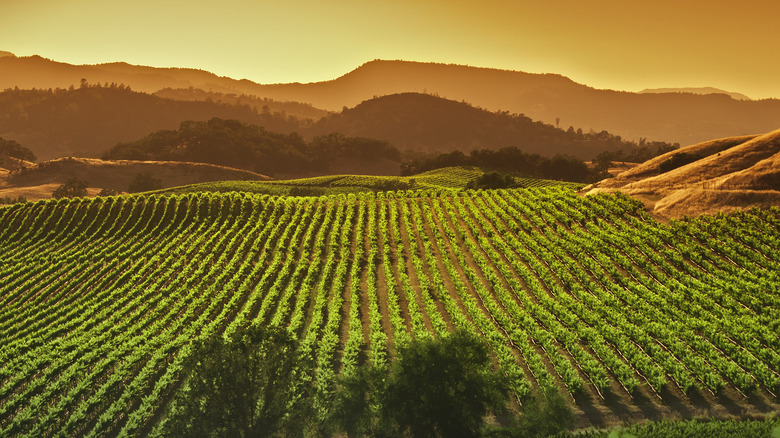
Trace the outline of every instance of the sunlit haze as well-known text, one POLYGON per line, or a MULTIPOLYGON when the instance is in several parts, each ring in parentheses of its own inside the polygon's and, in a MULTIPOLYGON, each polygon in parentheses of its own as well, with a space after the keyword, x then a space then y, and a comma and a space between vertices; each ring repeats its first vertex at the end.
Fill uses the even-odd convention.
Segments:
POLYGON ((261 83, 310 82, 333 79, 372 59, 397 59, 461 64, 542 73, 558 73, 593 87, 633 91, 659 87, 709 86, 746 94, 752 98, 780 97, 780 29, 775 22, 780 13, 780 3, 762 0, 697 2, 663 0, 650 2, 597 0, 505 1, 422 0, 368 1, 346 0, 322 1, 268 1, 116 0, 3 0, 0 4, 0 49, 24 56, 37 54, 63 63, 88 64, 121 61, 139 65, 198 68, 238 79, 245 78, 261 83))

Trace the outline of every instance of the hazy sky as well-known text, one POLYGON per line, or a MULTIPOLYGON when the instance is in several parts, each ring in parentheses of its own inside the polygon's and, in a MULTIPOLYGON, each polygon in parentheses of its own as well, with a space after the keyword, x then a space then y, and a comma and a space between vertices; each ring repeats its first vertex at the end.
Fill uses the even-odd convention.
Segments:
POLYGON ((712 86, 743 93, 753 98, 780 97, 780 26, 775 22, 780 14, 780 2, 769 0, 653 0, 469 0, 270 0, 132 0, 0 0, 0 49, 23 56, 36 54, 59 61, 80 64, 120 61, 143 65, 199 68, 238 79, 245 78, 262 83, 319 81, 333 79, 372 59, 397 59, 451 63, 543 73, 559 73, 593 87, 635 91, 653 87, 712 86))

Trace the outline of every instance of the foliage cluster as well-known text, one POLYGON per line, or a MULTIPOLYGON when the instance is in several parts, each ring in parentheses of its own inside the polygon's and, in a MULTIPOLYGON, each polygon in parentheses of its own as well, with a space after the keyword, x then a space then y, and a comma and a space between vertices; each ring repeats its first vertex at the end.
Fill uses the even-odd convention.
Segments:
POLYGON ((19 159, 33 162, 37 159, 34 153, 29 149, 12 140, 7 140, 0 137, 0 154, 19 159))
POLYGON ((508 409, 510 389, 508 380, 501 373, 493 371, 489 348, 486 343, 468 332, 458 331, 440 338, 424 337, 400 346, 396 360, 378 368, 366 364, 340 379, 327 416, 323 421, 315 421, 311 378, 316 369, 310 358, 301 353, 298 343, 287 330, 252 326, 224 337, 217 336, 196 342, 192 354, 185 362, 182 383, 166 419, 156 433, 165 436, 295 436, 345 433, 350 437, 477 437, 488 431, 487 436, 544 436, 564 430, 572 425, 574 415, 560 396, 549 391, 538 399, 526 399, 523 415, 508 427, 486 427, 484 420, 489 413, 502 413, 505 418, 513 418, 508 409))
POLYGON ((510 175, 503 174, 498 172, 489 172, 482 175, 476 179, 469 182, 466 187, 468 189, 495 189, 516 187, 518 182, 510 175))
POLYGON ((517 175, 528 178, 536 178, 585 183, 597 181, 604 177, 603 173, 591 169, 579 158, 556 155, 552 157, 526 153, 516 147, 506 147, 496 150, 485 149, 472 151, 467 155, 460 151, 441 154, 435 157, 418 159, 402 164, 402 175, 411 175, 438 168, 452 166, 474 166, 517 175))
POLYGON ((659 165, 659 173, 665 173, 693 162, 704 157, 697 155, 684 152, 680 152, 674 154, 668 159, 659 165))
POLYGON ((598 170, 606 171, 610 166, 612 162, 624 162, 641 163, 649 160, 653 158, 678 149, 680 145, 677 143, 672 144, 664 142, 653 141, 649 142, 645 139, 641 137, 638 147, 630 151, 620 150, 611 151, 606 150, 596 156, 593 160, 598 170))
POLYGON ((269 131, 262 127, 243 123, 239 121, 213 118, 206 122, 192 121, 182 122, 178 130, 157 131, 135 142, 118 144, 104 154, 103 159, 160 160, 202 162, 250 170, 272 175, 279 173, 301 173, 315 171, 325 172, 334 164, 343 160, 371 161, 381 159, 399 160, 400 153, 385 141, 362 138, 350 138, 337 133, 316 137, 308 144, 298 133, 286 134, 269 131))
POLYGON ((150 172, 139 172, 130 183, 128 189, 128 193, 135 193, 158 190, 162 188, 162 180, 155 178, 150 172))
POLYGON ((516 114, 505 111, 488 111, 469 104, 420 93, 400 93, 375 98, 321 119, 309 130, 314 133, 342 132, 348 135, 385 139, 401 150, 426 151, 430 153, 440 153, 455 150, 468 151, 482 149, 496 149, 515 146, 526 152, 552 156, 556 154, 571 155, 581 159, 591 159, 603 151, 623 151, 628 154, 642 146, 605 131, 588 132, 570 127, 566 130, 538 121, 534 121, 523 114, 516 114))
POLYGON ((64 156, 98 156, 109 146, 125 139, 140 138, 158 130, 175 128, 184 120, 207 120, 213 117, 220 117, 265 126, 269 129, 282 130, 292 129, 289 122, 271 114, 260 113, 246 105, 233 105, 221 103, 200 101, 178 101, 133 91, 123 85, 111 84, 84 84, 85 86, 69 89, 27 90, 11 89, 0 92, 0 108, 4 108, 0 123, 0 132, 10 132, 32 134, 35 141, 25 145, 37 152, 42 159, 49 159, 64 156))
POLYGON ((52 194, 52 197, 56 199, 62 198, 87 197, 87 190, 88 182, 75 177, 73 177, 68 179, 65 183, 56 188, 52 194))
POLYGON ((184 365, 184 383, 172 405, 172 410, 161 431, 164 436, 208 437, 213 436, 255 437, 264 436, 298 436, 307 422, 307 409, 309 386, 300 384, 302 377, 313 369, 307 358, 298 354, 296 341, 285 331, 254 326, 244 330, 238 330, 225 339, 218 335, 198 342, 194 346, 195 353, 188 358, 184 365))
POLYGON ((27 202, 27 199, 23 196, 19 196, 15 198, 8 196, 3 196, 5 197, 0 197, 0 205, 5 205, 19 203, 23 203, 27 202))

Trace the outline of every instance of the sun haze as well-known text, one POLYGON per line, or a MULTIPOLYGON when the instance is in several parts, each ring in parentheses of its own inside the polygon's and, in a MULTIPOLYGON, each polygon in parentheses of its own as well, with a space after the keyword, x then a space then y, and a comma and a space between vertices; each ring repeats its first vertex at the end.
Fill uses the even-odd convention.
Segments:
POLYGON ((396 59, 451 63, 525 71, 559 73, 592 87, 634 91, 659 87, 710 86, 743 93, 753 98, 780 97, 780 57, 780 31, 773 21, 780 12, 779 3, 755 0, 702 2, 661 0, 653 2, 551 0, 544 2, 490 0, 481 2, 457 0, 369 2, 355 0, 262 2, 243 0, 226 0, 218 3, 176 0, 101 1, 97 0, 43 1, 4 0, 0 6, 0 49, 24 56, 36 54, 67 63, 88 64, 118 61, 155 66, 194 67, 236 78, 245 78, 262 83, 323 81, 337 77, 372 59, 396 59))

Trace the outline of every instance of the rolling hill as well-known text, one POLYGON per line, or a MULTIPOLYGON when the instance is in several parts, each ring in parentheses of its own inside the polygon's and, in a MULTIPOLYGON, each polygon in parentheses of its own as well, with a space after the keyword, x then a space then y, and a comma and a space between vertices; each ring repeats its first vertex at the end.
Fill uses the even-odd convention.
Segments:
POLYGON ((86 198, 18 204, 0 210, 0 436, 156 436, 184 377, 182 367, 197 339, 227 335, 250 323, 287 328, 319 366, 301 378, 311 383, 318 408, 311 416, 313 426, 327 416, 339 378, 364 363, 382 370, 399 346, 413 338, 438 337, 457 328, 484 338, 520 401, 542 390, 562 391, 582 427, 683 418, 763 418, 780 409, 775 395, 780 391, 780 298, 772 292, 780 283, 780 210, 776 208, 662 224, 647 216, 639 202, 619 193, 582 197, 568 187, 547 187, 534 189, 357 193, 315 197, 281 197, 240 193, 197 193, 86 198))
POLYGON ((642 198, 655 213, 676 218, 684 215, 693 216, 703 213, 713 213, 753 207, 767 207, 780 205, 780 129, 766 134, 725 138, 688 146, 659 156, 614 177, 592 185, 585 190, 590 193, 618 190, 642 198))
MULTIPOLYGON (((164 90, 154 95, 130 90, 123 86, 86 85, 72 90, 7 90, 0 93, 0 137, 13 139, 32 150, 39 158, 45 160, 67 156, 98 157, 117 144, 136 141, 155 131, 176 129, 185 121, 204 121, 216 117, 261 126, 269 131, 287 134, 296 132, 308 139, 337 132, 350 136, 385 140, 398 148, 419 152, 449 152, 453 150, 496 149, 505 146, 515 146, 527 152, 549 156, 559 153, 590 159, 604 150, 631 150, 637 148, 635 144, 603 131, 596 133, 560 129, 522 116, 476 108, 468 104, 417 93, 407 93, 374 98, 336 114, 330 114, 316 121, 295 117, 283 108, 301 112, 307 108, 291 103, 275 105, 282 111, 271 112, 264 99, 208 93, 195 90, 164 90)), ((262 173, 273 172, 266 168, 262 173)))
POLYGON ((206 120, 216 117, 234 119, 280 131, 291 132, 299 128, 299 121, 282 114, 258 111, 245 104, 232 104, 209 101, 183 101, 164 98, 131 90, 123 86, 111 85, 88 85, 71 90, 7 90, 0 93, 0 137, 14 140, 33 151, 39 159, 46 160, 68 156, 97 157, 118 143, 136 140, 154 131, 177 128, 185 120, 206 120))
POLYGON ((605 150, 629 152, 639 147, 636 143, 626 141, 605 131, 598 133, 583 133, 572 128, 567 131, 522 115, 488 111, 468 104, 421 93, 401 93, 379 97, 364 101, 353 108, 346 108, 341 111, 324 117, 304 132, 315 134, 324 134, 335 131, 353 136, 384 139, 399 149, 417 152, 439 153, 457 150, 467 152, 477 149, 495 149, 514 146, 526 153, 534 153, 549 157, 556 154, 569 155, 584 159, 591 159, 605 150))
POLYGON ((151 177, 160 180, 161 188, 165 188, 205 182, 229 180, 270 180, 267 176, 248 171, 201 163, 150 161, 134 161, 120 160, 110 161, 82 158, 63 158, 34 164, 30 163, 23 169, 0 175, 0 197, 8 197, 15 198, 21 196, 30 201, 51 198, 52 192, 71 178, 75 178, 88 182, 88 195, 95 196, 103 189, 109 189, 119 192, 126 192, 131 182, 140 173, 148 173, 151 177))
POLYGON ((317 83, 259 84, 246 80, 236 80, 193 69, 155 68, 116 63, 85 66, 69 65, 34 56, 0 58, 0 88, 67 88, 85 78, 91 83, 123 83, 137 90, 152 93, 164 88, 200 88, 207 91, 252 95, 282 101, 304 102, 325 110, 337 111, 377 96, 408 92, 428 93, 458 101, 464 100, 478 107, 521 114, 546 123, 598 131, 605 130, 632 140, 641 138, 685 144, 693 144, 713 138, 766 132, 773 129, 780 116, 780 100, 741 101, 722 94, 697 95, 692 93, 636 93, 594 89, 557 74, 538 74, 454 65, 400 61, 371 61, 336 79, 317 83))
POLYGON ((714 94, 725 94, 736 100, 751 100, 749 97, 741 93, 731 92, 712 87, 684 87, 680 88, 664 88, 644 89, 638 93, 652 93, 656 94, 663 93, 688 93, 701 95, 714 94))

